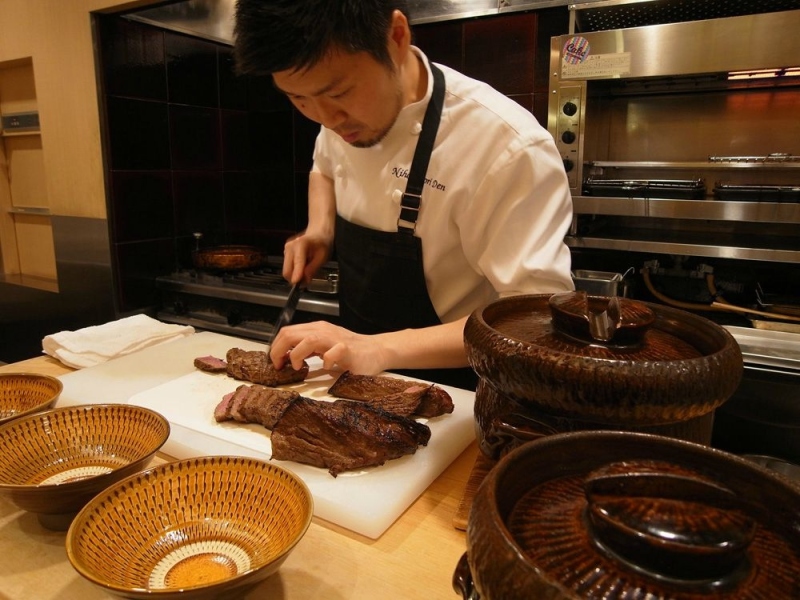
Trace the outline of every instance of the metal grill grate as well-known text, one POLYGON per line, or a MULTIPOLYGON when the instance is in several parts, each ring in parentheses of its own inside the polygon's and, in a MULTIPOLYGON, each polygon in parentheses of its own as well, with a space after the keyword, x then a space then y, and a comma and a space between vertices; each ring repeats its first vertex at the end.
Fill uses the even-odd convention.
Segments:
POLYGON ((658 0, 611 5, 607 2, 586 4, 578 4, 573 7, 575 19, 575 28, 577 32, 586 32, 599 31, 718 18, 800 9, 800 0, 658 0))

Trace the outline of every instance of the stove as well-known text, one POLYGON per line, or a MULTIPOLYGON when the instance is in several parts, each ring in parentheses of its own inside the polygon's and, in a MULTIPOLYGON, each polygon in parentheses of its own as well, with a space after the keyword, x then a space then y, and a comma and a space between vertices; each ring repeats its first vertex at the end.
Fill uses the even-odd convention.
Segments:
MULTIPOLYGON (((281 274, 282 259, 270 256, 265 266, 249 271, 216 272, 194 269, 182 269, 155 279, 160 301, 157 316, 161 321, 194 326, 200 329, 271 342, 273 337, 273 325, 285 303, 291 287, 281 274)), ((316 320, 325 320, 337 323, 339 314, 338 293, 338 264, 331 262, 323 266, 302 295, 293 322, 308 322, 316 320)))

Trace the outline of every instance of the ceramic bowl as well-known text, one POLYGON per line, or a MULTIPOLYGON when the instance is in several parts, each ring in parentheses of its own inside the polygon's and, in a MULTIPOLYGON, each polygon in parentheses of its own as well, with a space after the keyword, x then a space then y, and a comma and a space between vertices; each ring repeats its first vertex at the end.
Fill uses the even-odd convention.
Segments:
POLYGON ((113 483, 144 468, 170 435, 170 425, 164 417, 149 409, 123 404, 100 404, 57 408, 16 419, 0 427, 0 492, 20 508, 36 514, 41 524, 49 529, 66 530, 75 514, 95 495, 113 483))
POLYGON ((0 378, 0 425, 23 416, 48 409, 53 406, 64 388, 61 381, 51 376, 26 373, 1 373, 0 378))
POLYGON ((267 461, 241 457, 215 456, 189 459, 163 464, 125 479, 99 494, 77 515, 67 534, 66 545, 69 561, 82 576, 109 593, 128 598, 180 598, 184 600, 215 599, 241 593, 276 572, 309 527, 313 512, 313 499, 305 483, 292 473, 267 461))

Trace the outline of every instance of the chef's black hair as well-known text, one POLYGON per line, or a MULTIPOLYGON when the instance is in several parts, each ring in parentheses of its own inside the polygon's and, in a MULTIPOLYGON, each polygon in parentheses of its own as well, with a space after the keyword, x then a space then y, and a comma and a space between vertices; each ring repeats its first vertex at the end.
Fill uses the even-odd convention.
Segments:
POLYGON ((394 10, 399 10, 409 17, 406 0, 237 0, 234 36, 234 54, 237 71, 241 74, 262 76, 285 70, 301 70, 312 67, 332 48, 337 47, 349 52, 367 52, 379 62, 391 67, 392 63, 387 48, 387 39, 394 10))

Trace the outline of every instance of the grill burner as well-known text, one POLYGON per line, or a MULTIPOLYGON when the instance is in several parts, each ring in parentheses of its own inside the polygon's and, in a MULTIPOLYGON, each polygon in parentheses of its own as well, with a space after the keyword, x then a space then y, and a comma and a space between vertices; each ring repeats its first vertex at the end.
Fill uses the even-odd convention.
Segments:
MULTIPOLYGON (((239 285, 248 288, 253 288, 286 291, 291 287, 281 275, 270 271, 262 270, 231 273, 222 276, 223 283, 233 285, 239 285)), ((338 290, 338 272, 330 271, 323 277, 314 278, 307 288, 309 292, 325 294, 336 294, 338 290)))
POLYGON ((800 186, 758 185, 746 185, 718 184, 714 189, 714 197, 720 200, 731 200, 777 202, 800 202, 800 186))
MULTIPOLYGON (((156 286, 160 293, 160 307, 158 318, 164 321, 190 325, 204 329, 267 341, 273 339, 272 327, 287 299, 291 287, 280 273, 280 259, 272 259, 265 268, 249 271, 216 273, 194 270, 182 270, 156 278, 156 286)), ((323 319, 336 321, 339 313, 338 301, 336 297, 338 290, 338 266, 328 262, 301 297, 295 321, 305 321, 323 319)))
POLYGON ((682 180, 623 180, 611 179, 603 180, 590 177, 584 181, 584 193, 591 196, 622 197, 696 199, 703 199, 707 190, 703 179, 682 180))

